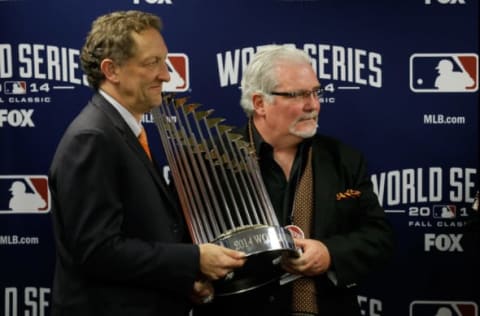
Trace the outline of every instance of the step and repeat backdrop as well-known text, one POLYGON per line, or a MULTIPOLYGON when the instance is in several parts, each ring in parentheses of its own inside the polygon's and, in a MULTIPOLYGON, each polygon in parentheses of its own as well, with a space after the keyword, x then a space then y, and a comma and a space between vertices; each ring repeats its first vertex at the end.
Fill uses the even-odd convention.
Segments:
MULTIPOLYGON (((272 43, 293 45, 307 52, 325 90, 319 122, 319 132, 334 136, 362 150, 368 158, 371 178, 379 199, 394 227, 397 239, 397 249, 391 264, 377 273, 361 287, 358 299, 363 315, 380 316, 479 315, 480 293, 480 240, 477 227, 471 224, 479 214, 472 207, 478 187, 479 138, 478 133, 478 0, 407 0, 397 1, 361 0, 228 0, 112 0, 106 1, 0 0, 0 315, 11 316, 24 315, 37 316, 49 314, 55 249, 53 243, 50 214, 51 204, 47 173, 56 146, 67 125, 86 103, 92 94, 80 67, 79 53, 91 24, 97 16, 111 11, 134 9, 157 13, 163 20, 165 37, 170 53, 168 62, 172 80, 166 85, 165 90, 187 96, 227 120, 230 125, 239 126, 246 122, 239 104, 241 74, 253 54, 263 46, 272 43)), ((142 120, 149 133, 152 150, 163 164, 165 176, 168 172, 152 117, 146 114, 142 120)))

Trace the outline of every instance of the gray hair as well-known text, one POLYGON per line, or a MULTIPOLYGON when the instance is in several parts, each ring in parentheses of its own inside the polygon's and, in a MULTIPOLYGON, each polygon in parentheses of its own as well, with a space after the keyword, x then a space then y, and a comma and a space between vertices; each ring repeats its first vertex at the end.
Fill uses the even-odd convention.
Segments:
POLYGON ((290 45, 267 45, 260 48, 254 56, 244 71, 241 83, 241 96, 240 103, 247 116, 251 116, 254 110, 253 105, 252 98, 254 94, 263 94, 267 102, 272 102, 273 96, 268 94, 278 86, 277 73, 276 66, 282 62, 301 64, 311 64, 311 60, 307 53, 290 45))

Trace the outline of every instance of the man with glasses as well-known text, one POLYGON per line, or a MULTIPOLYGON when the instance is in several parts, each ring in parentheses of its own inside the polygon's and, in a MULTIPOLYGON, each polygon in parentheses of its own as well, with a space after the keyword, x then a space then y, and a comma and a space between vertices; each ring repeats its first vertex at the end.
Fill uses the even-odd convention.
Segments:
POLYGON ((296 234, 295 242, 302 254, 297 258, 283 258, 281 265, 286 271, 300 278, 286 284, 280 280, 242 294, 215 298, 211 304, 203 305, 194 310, 194 315, 360 315, 356 290, 357 284, 371 272, 385 264, 393 253, 393 233, 367 175, 366 163, 361 153, 334 139, 316 133, 322 90, 321 85, 312 67, 309 56, 302 51, 288 46, 271 45, 258 52, 253 58, 243 74, 241 104, 249 119, 243 132, 246 139, 256 151, 264 181, 279 221, 283 225, 295 225, 303 230, 304 238, 296 234))

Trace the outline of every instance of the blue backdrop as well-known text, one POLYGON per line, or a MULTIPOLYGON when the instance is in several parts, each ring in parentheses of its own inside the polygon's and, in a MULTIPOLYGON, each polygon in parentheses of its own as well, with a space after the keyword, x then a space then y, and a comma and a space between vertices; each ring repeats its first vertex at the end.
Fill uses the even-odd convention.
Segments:
MULTIPOLYGON (((164 35, 170 50, 169 62, 172 80, 165 89, 189 96, 190 100, 214 109, 217 116, 225 117, 230 125, 242 125, 246 120, 239 104, 239 84, 244 67, 260 46, 273 43, 294 45, 308 52, 322 84, 327 90, 321 109, 319 131, 339 138, 363 151, 368 158, 372 180, 379 198, 395 228, 398 244, 394 261, 362 287, 359 299, 363 315, 404 316, 434 315, 440 307, 448 307, 454 315, 477 315, 480 302, 480 244, 478 233, 466 230, 466 224, 476 213, 471 207, 478 184, 478 0, 410 0, 394 1, 364 0, 240 0, 112 0, 106 1, 0 0, 0 315, 49 315, 54 250, 50 219, 50 197, 47 186, 47 171, 57 144, 66 127, 91 96, 80 68, 79 53, 92 21, 99 15, 115 10, 137 9, 157 13, 164 21, 164 35), (25 188, 19 204, 30 202, 20 210, 13 196, 25 188), (445 71, 446 64, 451 67, 452 73, 445 71)), ((159 139, 149 136, 153 152, 163 161, 159 139)), ((150 135, 157 133, 149 115, 143 119, 150 135)))

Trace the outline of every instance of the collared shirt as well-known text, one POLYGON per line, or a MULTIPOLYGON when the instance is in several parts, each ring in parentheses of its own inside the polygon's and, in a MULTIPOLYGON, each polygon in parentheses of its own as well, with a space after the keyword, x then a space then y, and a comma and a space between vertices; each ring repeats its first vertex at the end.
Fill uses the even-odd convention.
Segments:
POLYGON ((307 162, 308 150, 311 144, 311 139, 305 139, 298 145, 298 149, 294 160, 289 179, 287 179, 278 163, 274 160, 273 153, 273 148, 269 143, 265 142, 253 124, 252 123, 253 139, 255 148, 259 161, 262 177, 281 226, 291 224, 294 220, 293 215, 293 204, 296 188, 307 162))
POLYGON ((106 92, 100 89, 99 88, 99 93, 116 109, 138 139, 142 128, 142 126, 141 122, 137 121, 135 117, 123 106, 106 92))

